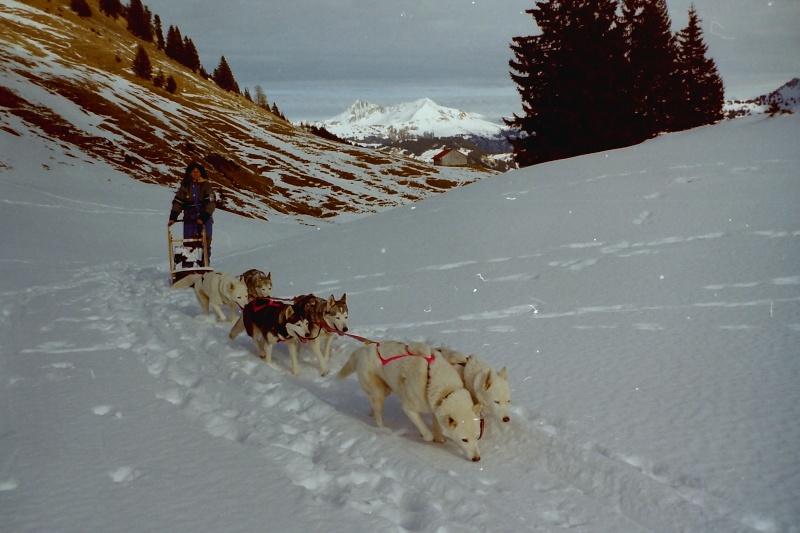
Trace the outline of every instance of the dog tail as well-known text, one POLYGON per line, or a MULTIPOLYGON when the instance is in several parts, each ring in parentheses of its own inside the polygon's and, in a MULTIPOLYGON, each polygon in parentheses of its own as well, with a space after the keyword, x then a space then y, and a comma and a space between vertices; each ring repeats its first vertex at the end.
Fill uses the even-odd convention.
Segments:
POLYGON ((198 274, 192 274, 187 276, 186 276, 177 281, 172 285, 172 289, 182 289, 191 287, 203 277, 198 274))
POLYGON ((351 374, 356 371, 357 367, 358 360, 359 354, 359 349, 356 349, 351 355, 347 362, 336 375, 336 379, 343 379, 351 374))

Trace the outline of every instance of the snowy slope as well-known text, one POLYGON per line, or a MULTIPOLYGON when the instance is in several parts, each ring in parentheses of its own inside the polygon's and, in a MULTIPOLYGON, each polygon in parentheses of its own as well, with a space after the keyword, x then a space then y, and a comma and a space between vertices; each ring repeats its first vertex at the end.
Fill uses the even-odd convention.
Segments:
POLYGON ((315 125, 323 127, 341 138, 362 139, 373 137, 388 139, 399 135, 420 137, 428 134, 435 137, 472 136, 495 138, 501 135, 502 127, 486 119, 482 115, 440 106, 427 97, 412 102, 386 107, 360 100, 356 101, 348 110, 328 120, 315 122, 315 125))
POLYGON ((0 116, 4 127, 13 129, 15 135, 50 137, 79 158, 99 159, 141 181, 173 186, 191 160, 202 161, 225 199, 225 210, 263 219, 291 218, 317 221, 349 211, 356 216, 415 201, 484 177, 488 172, 471 169, 440 168, 395 155, 324 140, 289 124, 234 93, 229 93, 173 62, 154 46, 145 44, 154 71, 176 78, 178 89, 173 95, 133 76, 130 68, 139 43, 125 28, 124 19, 114 20, 95 11, 93 18, 80 18, 65 4, 56 6, 42 0, 4 0, 0 5, 0 116))
MULTIPOLYGON (((271 271, 279 297, 304 293, 349 295, 351 332, 373 339, 428 340, 482 355, 497 367, 508 367, 513 391, 512 422, 489 421, 478 464, 463 459, 451 445, 424 444, 395 401, 387 405, 387 430, 376 429, 356 379, 319 378, 311 353, 304 351, 299 377, 289 374, 286 350, 278 346, 273 366, 259 361, 248 338, 227 339, 228 327, 202 315, 191 291, 171 291, 167 284, 165 222, 172 191, 135 181, 102 163, 82 161, 51 140, 18 137, 0 128, 0 182, 4 231, 0 235, 0 519, 4 531, 345 531, 502 532, 572 530, 590 532, 800 532, 800 468, 797 463, 800 360, 800 184, 796 146, 800 125, 796 116, 748 118, 655 139, 638 146, 514 171, 410 205, 323 228, 258 221, 220 212, 215 230, 215 268, 237 274, 252 267, 271 271)), ((345 337, 336 341, 331 367, 336 371, 359 342, 345 337)))

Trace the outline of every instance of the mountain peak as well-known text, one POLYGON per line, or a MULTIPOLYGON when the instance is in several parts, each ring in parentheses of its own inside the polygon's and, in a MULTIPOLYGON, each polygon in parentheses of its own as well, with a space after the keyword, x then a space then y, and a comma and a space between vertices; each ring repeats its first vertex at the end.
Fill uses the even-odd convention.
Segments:
POLYGON ((352 139, 363 139, 371 137, 387 138, 398 132, 417 137, 431 135, 435 137, 474 136, 493 138, 501 136, 502 126, 487 120, 481 115, 441 106, 431 99, 426 97, 411 102, 385 107, 359 99, 344 112, 328 120, 316 122, 315 125, 323 127, 337 136, 352 139))

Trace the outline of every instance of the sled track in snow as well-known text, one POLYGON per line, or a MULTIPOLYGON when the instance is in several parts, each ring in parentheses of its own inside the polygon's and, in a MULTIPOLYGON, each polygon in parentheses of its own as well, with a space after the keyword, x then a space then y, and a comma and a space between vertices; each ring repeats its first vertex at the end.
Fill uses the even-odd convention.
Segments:
MULTIPOLYGON (((294 483, 308 490, 310 506, 319 501, 379 517, 390 527, 407 531, 436 531, 438 527, 470 531, 551 531, 582 526, 591 531, 675 531, 676 525, 690 531, 758 532, 757 519, 746 516, 701 488, 676 481, 677 476, 655 471, 637 457, 616 457, 597 445, 578 442, 541 414, 529 415, 524 407, 514 409, 508 425, 489 418, 486 435, 480 442, 482 462, 469 463, 451 446, 424 443, 396 404, 387 403, 387 429, 378 429, 368 414, 368 404, 354 377, 339 382, 333 377, 356 344, 336 340, 329 376, 321 378, 309 349, 301 351, 301 375, 291 376, 285 346, 276 347, 271 367, 256 357, 250 338, 242 335, 233 342, 228 339, 229 326, 203 315, 191 291, 173 291, 168 285, 166 271, 115 264, 84 269, 69 284, 31 289, 19 295, 16 306, 24 306, 26 299, 47 297, 65 307, 77 325, 108 336, 108 344, 134 351, 158 385, 160 398, 178 408, 212 435, 261 450, 266 463, 283 470, 294 483), (517 493, 504 481, 522 476, 529 478, 529 493, 517 493)), ((45 349, 49 339, 44 330, 37 349, 45 349)), ((16 316, 17 309, 2 309, 7 316, 16 316)))

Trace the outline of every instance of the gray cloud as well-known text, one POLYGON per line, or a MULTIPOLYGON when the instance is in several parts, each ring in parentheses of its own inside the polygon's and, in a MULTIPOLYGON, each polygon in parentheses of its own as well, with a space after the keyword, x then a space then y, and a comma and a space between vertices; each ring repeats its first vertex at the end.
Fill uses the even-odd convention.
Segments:
MULTIPOLYGON (((536 34, 534 19, 523 11, 535 6, 534 0, 397 0, 390 2, 359 0, 299 0, 272 2, 253 0, 145 0, 152 12, 160 15, 164 29, 174 24, 195 42, 204 66, 212 71, 224 54, 241 86, 261 85, 291 120, 327 118, 344 110, 357 98, 369 99, 385 106, 427 95, 443 105, 458 101, 477 106, 462 108, 492 116, 509 116, 520 107, 509 75, 510 43, 514 36, 536 34)), ((751 97, 757 85, 773 89, 800 73, 800 2, 795 0, 693 0, 705 27, 706 41, 724 79, 729 96, 751 97)), ((667 0, 675 30, 686 25, 690 0, 667 0)))

